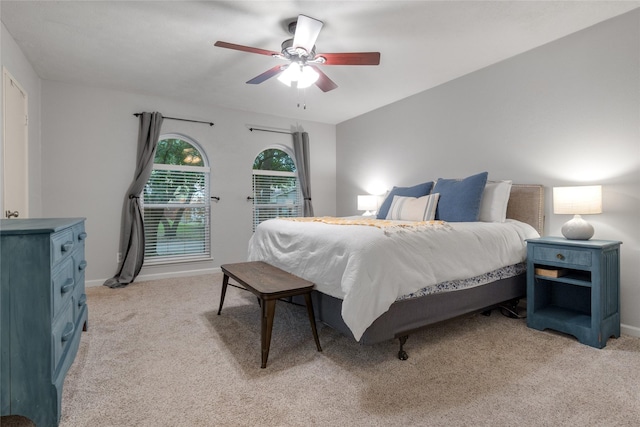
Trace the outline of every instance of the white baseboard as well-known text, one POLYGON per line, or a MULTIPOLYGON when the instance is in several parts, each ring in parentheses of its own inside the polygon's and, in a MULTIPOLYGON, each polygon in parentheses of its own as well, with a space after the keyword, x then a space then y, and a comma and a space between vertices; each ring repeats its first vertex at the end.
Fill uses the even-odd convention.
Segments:
POLYGON ((636 337, 640 338, 640 328, 638 327, 631 326, 629 325, 621 324, 621 332, 622 334, 636 337))
MULTIPOLYGON (((210 274, 221 273, 221 270, 218 266, 213 268, 209 268, 192 270, 175 272, 165 272, 149 274, 140 274, 135 280, 135 282, 139 282, 172 278, 193 276, 210 274)), ((102 286, 107 279, 88 280, 84 283, 86 287, 102 286)))

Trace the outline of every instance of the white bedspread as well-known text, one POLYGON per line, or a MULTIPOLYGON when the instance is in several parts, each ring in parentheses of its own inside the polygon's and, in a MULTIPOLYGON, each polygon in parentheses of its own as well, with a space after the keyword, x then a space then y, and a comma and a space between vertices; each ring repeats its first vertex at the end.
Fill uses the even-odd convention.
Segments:
POLYGON ((527 224, 513 220, 502 223, 448 223, 449 227, 437 227, 389 233, 382 228, 358 225, 336 225, 319 222, 300 222, 278 219, 265 221, 259 225, 249 243, 249 261, 261 260, 315 283, 317 290, 343 300, 342 317, 358 341, 366 329, 375 319, 385 312, 397 298, 425 287, 446 281, 472 277, 503 267, 524 261, 526 257, 525 239, 539 237, 535 229, 527 224))

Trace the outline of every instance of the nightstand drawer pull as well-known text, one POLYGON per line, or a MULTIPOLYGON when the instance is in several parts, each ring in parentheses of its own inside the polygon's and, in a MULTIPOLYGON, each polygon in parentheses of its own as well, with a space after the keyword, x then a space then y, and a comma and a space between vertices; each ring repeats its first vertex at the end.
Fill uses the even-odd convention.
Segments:
POLYGON ((86 305, 86 303, 87 299, 86 294, 82 294, 78 301, 78 307, 82 307, 82 306, 86 305))
POLYGON ((62 334, 61 337, 61 341, 64 342, 68 341, 73 335, 75 328, 74 324, 72 322, 68 322, 65 327, 65 329, 62 334))
POLYGON ((78 236, 78 240, 81 241, 85 240, 87 236, 87 233, 85 232, 80 232, 78 236))
POLYGON ((87 265, 87 261, 85 260, 84 260, 80 262, 78 266, 79 271, 82 271, 86 269, 87 265))
POLYGON ((565 256, 563 254, 559 253, 555 256, 560 260, 565 260, 565 256))
POLYGON ((74 282, 73 278, 69 278, 65 281, 64 285, 61 288, 61 293, 64 294, 72 290, 74 286, 74 282))
POLYGON ((72 249, 73 245, 73 243, 72 241, 68 241, 61 245, 61 251, 64 252, 62 253, 67 252, 72 249))

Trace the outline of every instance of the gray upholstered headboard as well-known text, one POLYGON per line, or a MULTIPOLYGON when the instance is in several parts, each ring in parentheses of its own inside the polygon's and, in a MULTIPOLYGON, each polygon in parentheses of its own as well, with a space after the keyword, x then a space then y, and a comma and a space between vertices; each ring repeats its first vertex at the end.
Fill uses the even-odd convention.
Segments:
POLYGON ((543 235, 544 221, 544 186, 540 185, 524 184, 513 184, 512 187, 507 209, 507 218, 514 219, 527 223, 536 229, 541 236, 543 235))

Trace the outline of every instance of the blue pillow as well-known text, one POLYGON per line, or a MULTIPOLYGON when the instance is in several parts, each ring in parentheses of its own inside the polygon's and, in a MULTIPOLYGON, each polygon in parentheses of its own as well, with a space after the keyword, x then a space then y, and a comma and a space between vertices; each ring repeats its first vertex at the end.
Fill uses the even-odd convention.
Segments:
POLYGON ((386 219, 391 204, 395 195, 406 197, 421 197, 430 194, 431 189, 433 186, 433 181, 427 182, 410 187, 396 187, 394 186, 380 207, 377 214, 377 219, 386 219))
POLYGON ((438 179, 432 192, 440 194, 439 200, 436 212, 436 219, 451 222, 473 222, 478 221, 482 196, 488 175, 487 171, 476 175, 470 176, 461 180, 453 179, 438 179))

